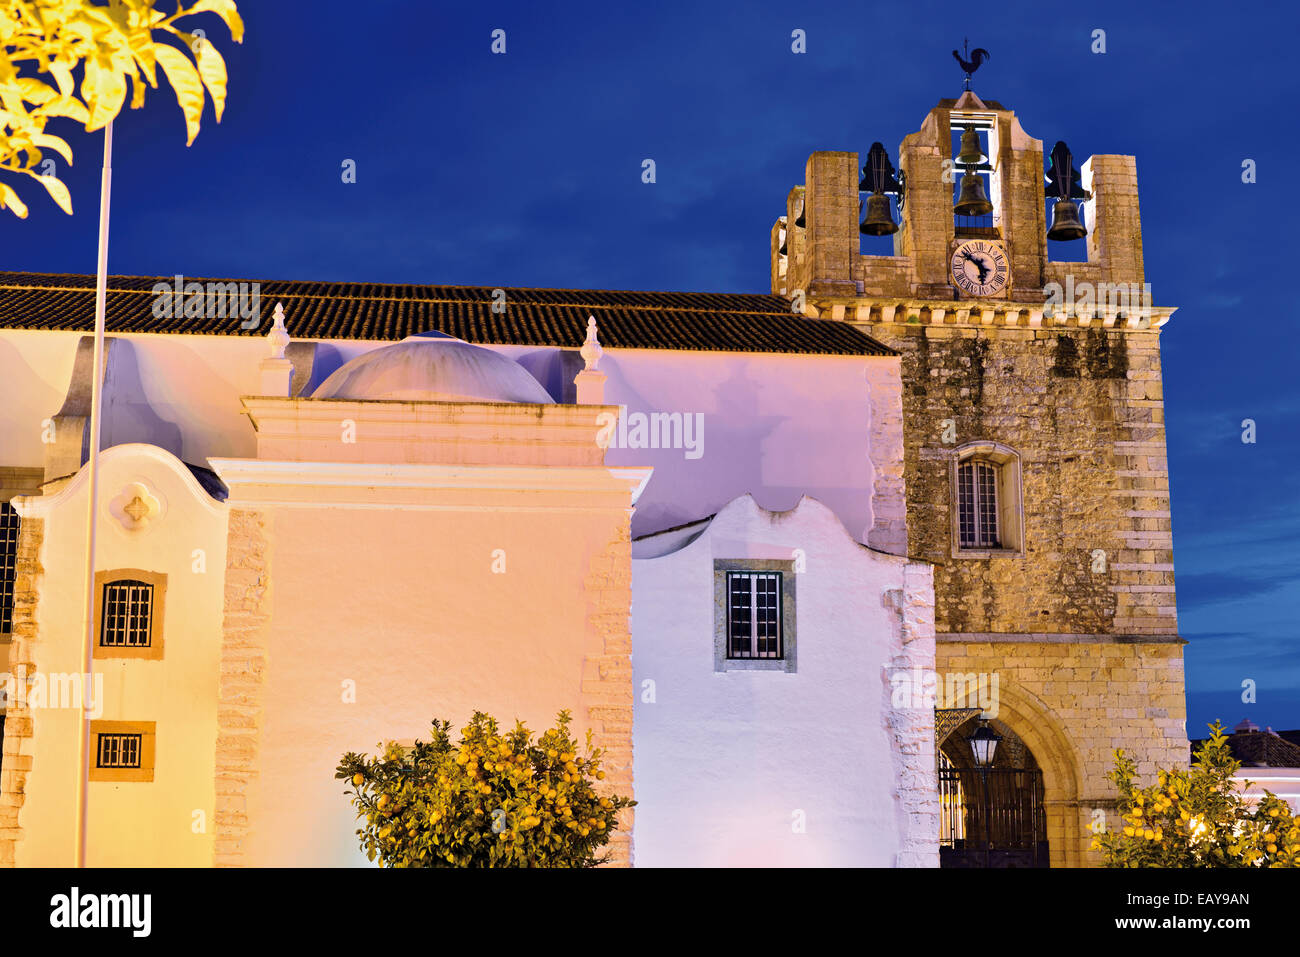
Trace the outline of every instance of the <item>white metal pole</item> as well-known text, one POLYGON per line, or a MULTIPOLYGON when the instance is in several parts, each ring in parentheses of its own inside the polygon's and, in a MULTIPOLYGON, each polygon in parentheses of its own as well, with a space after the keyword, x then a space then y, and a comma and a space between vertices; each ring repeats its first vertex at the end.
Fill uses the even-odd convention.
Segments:
POLYGON ((86 519, 87 535, 82 643, 82 718, 79 731, 79 761, 77 777, 77 817, 75 831, 75 867, 86 867, 88 808, 88 782, 90 755, 90 727, 93 650, 97 507, 98 495, 98 460, 100 447, 109 217, 110 206, 112 135, 113 125, 111 120, 105 129, 100 211, 95 312, 95 334, 92 373, 92 393, 88 461, 89 494, 86 519))

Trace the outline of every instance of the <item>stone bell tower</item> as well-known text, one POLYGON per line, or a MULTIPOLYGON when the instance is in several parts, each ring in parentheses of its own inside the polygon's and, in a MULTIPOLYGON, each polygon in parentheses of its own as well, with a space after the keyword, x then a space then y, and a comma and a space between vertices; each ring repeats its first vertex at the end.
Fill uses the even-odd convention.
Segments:
POLYGON ((1063 143, 1054 151, 1052 188, 1081 208, 1048 207, 1044 144, 1026 133, 1013 111, 968 90, 955 100, 941 100, 896 155, 898 220, 876 221, 876 233, 893 233, 893 255, 862 255, 859 226, 861 192, 858 153, 817 151, 807 161, 804 183, 792 190, 771 235, 772 288, 807 316, 852 323, 902 354, 909 553, 934 564, 939 672, 998 676, 998 722, 1026 744, 1042 774, 1047 836, 1053 866, 1094 864, 1091 825, 1117 826, 1113 788, 1104 777, 1119 746, 1136 759, 1141 776, 1188 762, 1182 647, 1177 627, 1159 340, 1173 308, 1154 305, 1144 275, 1135 158, 1094 154, 1075 172, 1063 143), (1086 262, 1051 261, 1048 218, 1078 213, 1074 233, 1086 229, 1086 262), (977 215, 955 215, 954 194, 967 173, 982 180, 968 183, 977 215), (959 130, 975 136, 957 149, 959 130))

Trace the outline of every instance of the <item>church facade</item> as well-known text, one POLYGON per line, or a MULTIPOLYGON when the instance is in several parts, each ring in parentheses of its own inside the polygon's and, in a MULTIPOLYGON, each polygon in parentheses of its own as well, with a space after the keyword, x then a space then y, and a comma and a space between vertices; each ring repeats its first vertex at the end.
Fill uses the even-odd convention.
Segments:
MULTIPOLYGON (((92 369, 93 276, 0 273, 0 534, 3 749, 0 759, 0 867, 72 862, 87 510, 96 521, 90 865, 347 865, 361 863, 352 811, 332 771, 343 752, 423 736, 435 716, 462 723, 477 709, 544 729, 562 708, 607 752, 608 786, 639 801, 614 837, 615 862, 643 865, 1087 866, 1092 832, 1115 802, 1104 775, 1116 746, 1136 755, 1141 774, 1188 763, 1157 343, 1172 309, 1153 306, 1145 290, 1134 159, 1100 155, 1084 163, 1078 185, 1087 261, 1049 259, 1043 148, 1007 109, 969 94, 938 105, 898 151, 898 174, 853 152, 814 153, 772 231, 770 295, 471 288, 111 277, 105 366, 92 369), (103 450, 94 502, 85 461, 92 375, 103 376, 103 450), (876 234, 893 236, 892 255, 862 254, 859 187, 870 193, 876 234), (988 194, 953 216, 954 159, 988 194), (977 774, 968 741, 983 726, 1000 738, 991 766, 977 774)), ((1072 169, 1054 150, 1050 190, 1072 169)))

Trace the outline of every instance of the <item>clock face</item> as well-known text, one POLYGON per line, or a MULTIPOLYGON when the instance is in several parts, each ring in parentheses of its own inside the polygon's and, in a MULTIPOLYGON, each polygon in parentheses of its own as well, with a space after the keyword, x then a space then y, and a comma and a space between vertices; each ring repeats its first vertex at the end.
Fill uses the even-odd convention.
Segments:
POLYGON ((983 297, 997 294, 1006 289, 1009 280, 1008 261, 1005 249, 1001 243, 990 240, 977 239, 964 241, 955 247, 950 264, 950 272, 953 284, 969 295, 983 297))

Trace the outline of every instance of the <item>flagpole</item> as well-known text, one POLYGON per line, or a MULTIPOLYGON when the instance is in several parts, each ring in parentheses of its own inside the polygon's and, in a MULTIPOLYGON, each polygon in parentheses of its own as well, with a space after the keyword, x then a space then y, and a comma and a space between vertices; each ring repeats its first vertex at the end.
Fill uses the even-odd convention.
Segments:
POLYGON ((100 448, 109 217, 110 205, 112 137, 113 125, 111 120, 105 128, 103 165, 101 187, 95 314, 95 333, 92 372, 92 391, 88 463, 89 493, 86 520, 87 545, 85 570, 84 607, 81 654, 82 664, 82 718, 79 730, 79 760, 76 791, 77 815, 75 831, 75 867, 86 867, 90 749, 91 681, 95 602, 96 528, 98 492, 98 461, 100 448))

